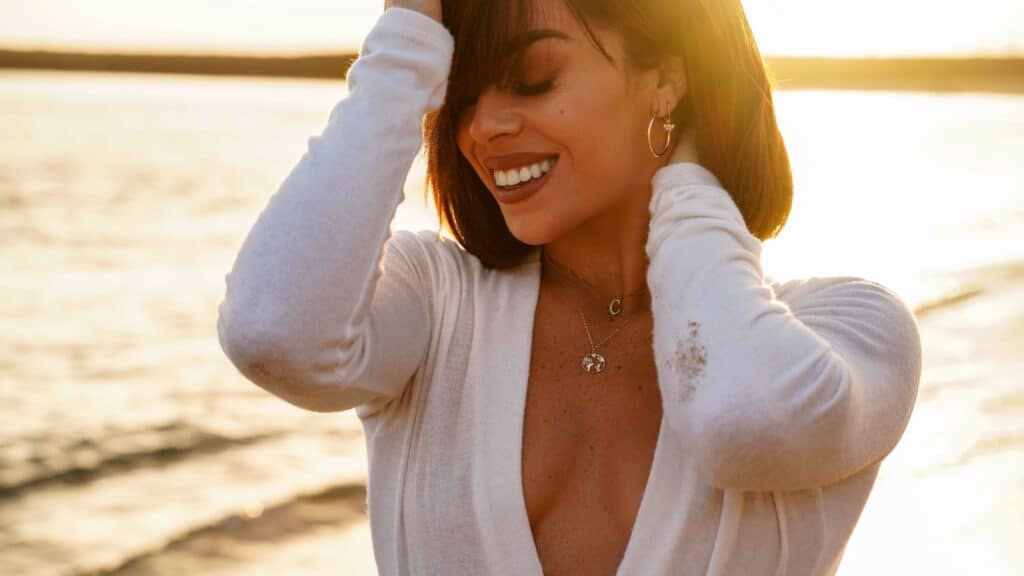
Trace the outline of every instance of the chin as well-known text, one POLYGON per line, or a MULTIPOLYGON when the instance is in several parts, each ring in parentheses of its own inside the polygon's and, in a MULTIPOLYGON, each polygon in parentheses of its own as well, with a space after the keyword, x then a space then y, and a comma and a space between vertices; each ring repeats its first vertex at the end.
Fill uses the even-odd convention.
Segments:
POLYGON ((506 215, 505 221, 510 232, 517 240, 531 246, 541 246, 551 241, 553 230, 542 222, 538 222, 536 218, 520 217, 513 216, 511 218, 506 215))
POLYGON ((510 225, 510 231, 516 239, 525 244, 533 246, 541 246, 551 242, 551 237, 542 230, 535 227, 527 227, 527 229, 520 229, 510 225))
POLYGON ((567 233, 566 227, 556 222, 549 222, 535 216, 516 215, 505 219, 507 227, 514 237, 525 244, 539 247, 556 240, 567 233))

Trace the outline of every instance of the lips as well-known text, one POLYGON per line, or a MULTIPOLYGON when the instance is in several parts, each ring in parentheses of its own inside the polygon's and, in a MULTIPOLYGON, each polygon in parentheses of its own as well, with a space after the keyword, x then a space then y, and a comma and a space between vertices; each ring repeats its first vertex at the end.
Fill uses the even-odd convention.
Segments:
POLYGON ((482 164, 491 171, 498 170, 506 171, 515 168, 519 168, 541 162, 547 159, 554 159, 558 157, 558 154, 544 153, 516 153, 507 155, 487 157, 482 164))
POLYGON ((511 187, 499 187, 495 186, 494 196, 501 204, 513 204, 523 201, 532 196, 544 187, 555 171, 558 165, 558 157, 554 156, 554 161, 549 171, 539 178, 511 187))

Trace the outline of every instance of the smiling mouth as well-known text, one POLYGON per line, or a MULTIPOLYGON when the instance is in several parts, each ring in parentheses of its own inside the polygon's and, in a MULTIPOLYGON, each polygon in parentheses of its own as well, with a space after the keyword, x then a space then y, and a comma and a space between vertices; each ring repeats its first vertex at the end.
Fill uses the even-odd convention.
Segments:
POLYGON ((495 186, 496 190, 495 195, 497 200, 504 204, 510 204, 522 201, 532 196, 544 186, 550 178, 558 164, 559 155, 551 158, 551 165, 547 172, 538 178, 534 178, 526 182, 518 184, 514 186, 499 186, 495 181, 495 186))

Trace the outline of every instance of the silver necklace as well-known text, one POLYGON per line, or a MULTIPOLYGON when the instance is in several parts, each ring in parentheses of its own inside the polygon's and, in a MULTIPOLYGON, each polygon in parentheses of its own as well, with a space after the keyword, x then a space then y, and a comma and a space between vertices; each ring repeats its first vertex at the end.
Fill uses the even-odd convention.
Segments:
MULTIPOLYGON (((590 346, 591 352, 581 357, 581 366, 584 371, 591 374, 597 374, 603 371, 607 363, 606 358, 598 352, 598 348, 607 342, 631 321, 635 315, 630 317, 617 327, 601 341, 595 344, 585 315, 582 309, 578 309, 580 314, 590 346)), ((646 288, 625 296, 614 297, 609 304, 608 310, 610 317, 618 316, 621 312, 621 304, 622 298, 637 295, 645 292, 646 288)), ((593 291, 596 288, 577 274, 555 262, 544 253, 545 259, 565 274, 570 276, 582 283, 593 291)))
MULTIPOLYGON (((551 259, 547 254, 542 252, 544 259, 558 271, 564 275, 571 278, 583 284, 586 288, 603 299, 604 295, 598 294, 598 289, 580 275, 551 259)), ((646 287, 629 294, 612 297, 608 305, 609 318, 613 318, 621 314, 622 310, 622 303, 623 299, 645 294, 647 290, 646 287)))
POLYGON ((609 340, 632 320, 632 316, 614 330, 600 342, 595 345, 585 316, 581 309, 580 313, 591 349, 591 353, 584 355, 581 359, 581 366, 586 373, 597 374, 604 370, 606 363, 605 357, 598 352, 598 347, 602 345, 609 340))

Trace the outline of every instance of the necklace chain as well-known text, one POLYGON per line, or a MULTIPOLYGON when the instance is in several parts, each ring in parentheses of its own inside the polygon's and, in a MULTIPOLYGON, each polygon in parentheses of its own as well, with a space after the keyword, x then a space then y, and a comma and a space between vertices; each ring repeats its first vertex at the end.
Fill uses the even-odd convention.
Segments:
MULTIPOLYGON (((583 309, 578 308, 591 349, 589 354, 584 355, 581 359, 581 366, 586 373, 596 374, 602 372, 606 364, 606 358, 598 352, 598 348, 607 342, 626 326, 634 318, 635 314, 629 317, 609 334, 599 342, 595 344, 583 309)), ((557 263, 542 252, 545 260, 551 264, 564 275, 570 276, 582 283, 593 292, 597 292, 596 288, 576 273, 557 263)), ((631 294, 619 297, 614 297, 611 301, 608 309, 611 317, 617 316, 621 311, 621 299, 646 292, 646 287, 631 294)))
MULTIPOLYGON (((583 284, 589 290, 593 293, 599 296, 604 297, 595 286, 586 280, 580 275, 564 266, 556 262, 547 254, 542 252, 544 259, 554 267, 558 271, 564 275, 569 276, 583 284)), ((645 287, 631 293, 617 297, 619 300, 644 294, 647 290, 645 287)))
POLYGON ((598 348, 609 340, 632 320, 633 316, 630 317, 617 327, 600 342, 596 344, 593 341, 585 315, 581 309, 580 313, 589 342, 593 351, 596 352, 598 348))

